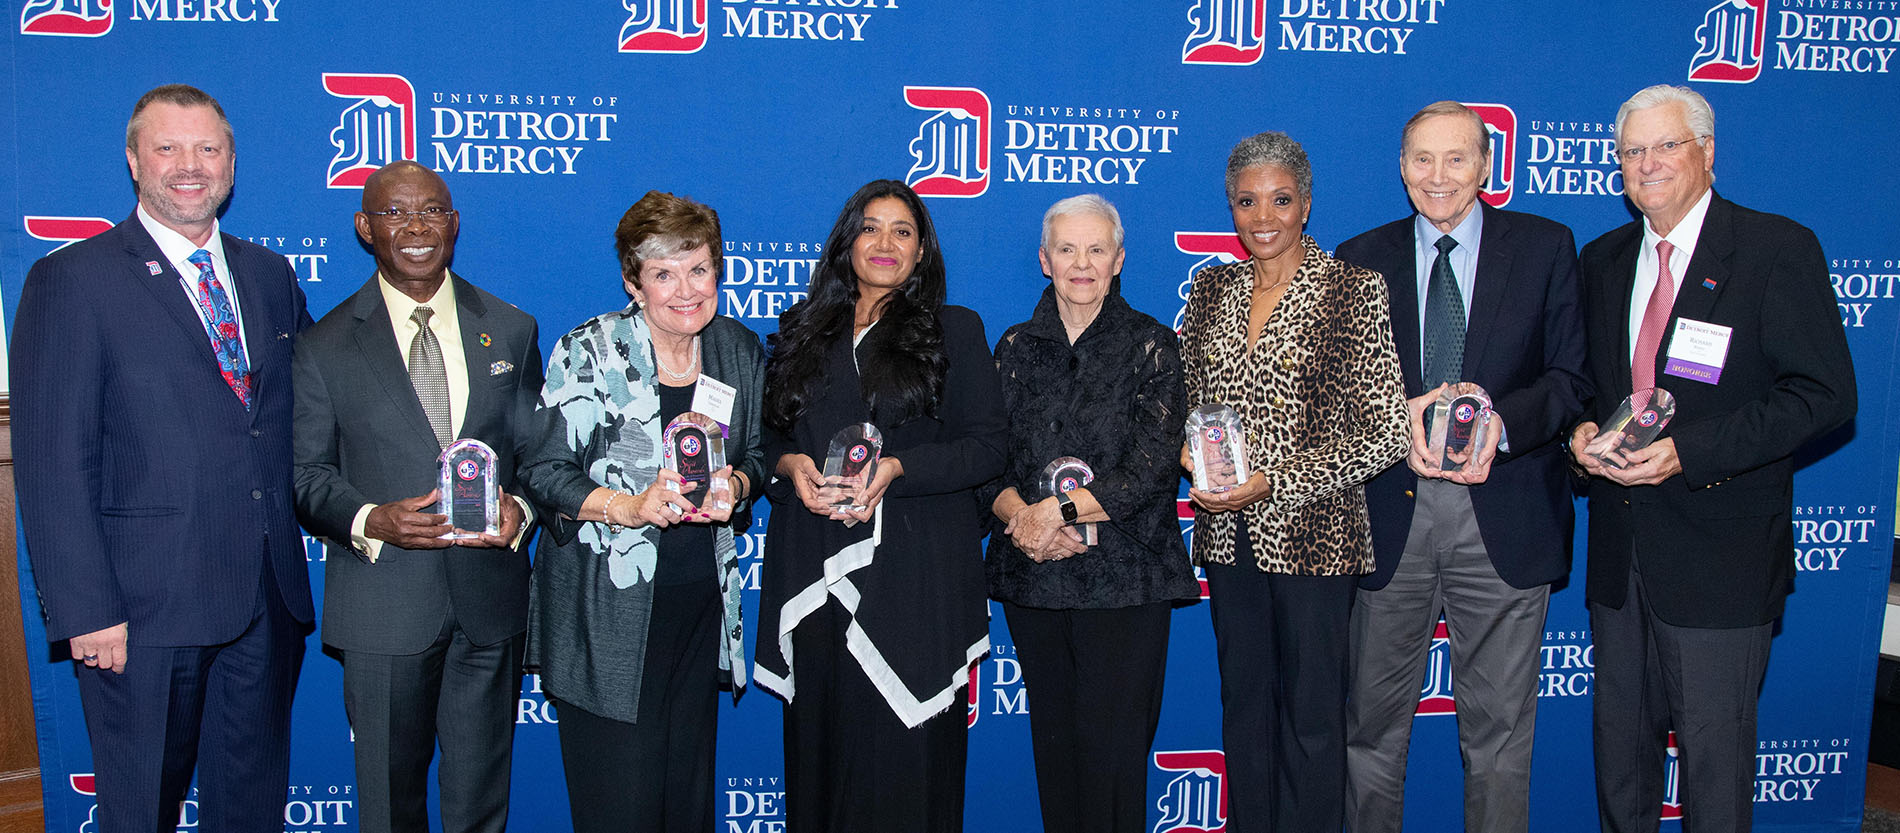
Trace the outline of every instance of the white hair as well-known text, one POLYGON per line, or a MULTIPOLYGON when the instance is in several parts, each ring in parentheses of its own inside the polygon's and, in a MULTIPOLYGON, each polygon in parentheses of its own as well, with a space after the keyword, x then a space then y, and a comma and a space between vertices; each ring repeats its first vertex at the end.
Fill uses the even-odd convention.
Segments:
POLYGON ((1053 243, 1053 223, 1058 217, 1074 215, 1094 215, 1107 220, 1112 228, 1113 241, 1118 249, 1124 246, 1124 229, 1118 212, 1114 205, 1098 194, 1089 193, 1066 198, 1055 203, 1045 213, 1042 223, 1041 245, 1047 250, 1053 243))
POLYGON ((1615 117, 1615 133, 1619 148, 1622 143, 1623 130, 1627 117, 1634 112, 1673 103, 1680 104, 1687 125, 1697 137, 1714 136, 1714 117, 1711 107, 1703 96, 1689 87, 1658 84, 1640 90, 1620 106, 1615 117))

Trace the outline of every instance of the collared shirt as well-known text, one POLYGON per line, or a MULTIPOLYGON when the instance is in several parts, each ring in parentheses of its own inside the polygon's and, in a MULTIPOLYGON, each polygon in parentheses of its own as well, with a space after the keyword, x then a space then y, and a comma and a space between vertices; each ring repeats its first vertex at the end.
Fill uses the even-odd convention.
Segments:
MULTIPOLYGON (((407 368, 409 358, 409 346, 420 329, 412 317, 416 308, 426 304, 432 308, 429 326, 440 344, 447 380, 452 435, 460 435, 469 393, 468 371, 459 325, 453 278, 446 272, 437 292, 427 301, 417 302, 394 287, 379 271, 377 281, 391 324, 397 350, 407 368)), ((366 536, 367 516, 376 505, 366 503, 355 515, 352 525, 352 543, 374 563, 384 542, 366 536)), ((524 521, 513 543, 518 547, 534 516, 526 502, 517 496, 516 501, 524 510, 524 521)))
POLYGON ((418 302, 396 288, 379 271, 377 281, 392 327, 392 332, 399 354, 408 367, 410 346, 420 329, 411 317, 418 306, 428 305, 433 310, 428 326, 440 344, 447 380, 452 436, 459 436, 467 403, 469 388, 468 371, 462 342, 453 280, 446 273, 436 293, 428 301, 418 302))
POLYGON ((1659 259, 1656 244, 1665 239, 1674 247, 1669 263, 1676 296, 1680 294, 1685 273, 1692 258, 1713 193, 1710 188, 1666 235, 1658 235, 1646 218, 1643 224, 1643 238, 1637 261, 1628 320, 1628 359, 1634 362, 1635 348, 1649 299, 1659 279, 1659 259))
POLYGON ((205 245, 199 246, 151 216, 141 203, 135 212, 140 222, 156 243, 162 254, 180 277, 180 286, 203 324, 209 328, 199 294, 199 267, 189 261, 190 256, 201 248, 209 253, 216 277, 228 298, 239 329, 240 343, 248 358, 248 345, 245 339, 244 319, 237 287, 223 250, 219 225, 214 218, 210 236, 205 245))
MULTIPOLYGON (((1466 319, 1468 323, 1482 232, 1482 209, 1474 204, 1469 214, 1449 234, 1459 244, 1447 255, 1458 287, 1466 319)), ((1429 285, 1431 269, 1439 254, 1435 244, 1445 234, 1421 214, 1414 215, 1415 256, 1419 343, 1423 345, 1429 285)))

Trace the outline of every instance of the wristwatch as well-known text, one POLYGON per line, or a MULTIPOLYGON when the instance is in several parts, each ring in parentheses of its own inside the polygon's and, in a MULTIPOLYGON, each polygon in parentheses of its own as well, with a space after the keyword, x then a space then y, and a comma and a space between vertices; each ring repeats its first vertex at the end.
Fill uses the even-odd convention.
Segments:
POLYGON ((1073 499, 1067 493, 1059 493, 1055 496, 1058 502, 1061 514, 1065 524, 1074 524, 1079 516, 1079 511, 1073 499))

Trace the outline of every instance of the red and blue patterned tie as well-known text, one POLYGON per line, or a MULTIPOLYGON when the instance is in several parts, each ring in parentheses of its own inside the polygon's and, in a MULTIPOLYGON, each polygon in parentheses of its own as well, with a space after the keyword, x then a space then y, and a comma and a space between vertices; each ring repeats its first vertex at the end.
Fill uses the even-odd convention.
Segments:
POLYGON ((187 258, 199 269, 197 298, 211 344, 219 364, 222 375, 248 411, 252 404, 252 379, 236 319, 228 296, 215 274, 209 252, 200 248, 187 258))

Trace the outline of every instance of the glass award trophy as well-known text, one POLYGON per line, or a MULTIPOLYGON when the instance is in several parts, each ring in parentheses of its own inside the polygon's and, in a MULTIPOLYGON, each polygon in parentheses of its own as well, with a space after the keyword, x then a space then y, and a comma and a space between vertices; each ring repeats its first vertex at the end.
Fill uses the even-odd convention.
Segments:
POLYGON ((843 428, 831 439, 824 467, 824 489, 831 493, 831 506, 837 511, 860 510, 864 507, 858 502, 862 491, 875 475, 882 445, 881 433, 871 423, 858 423, 843 428))
POLYGON ((1249 471, 1245 438, 1241 429, 1241 417, 1231 408, 1223 404, 1214 403, 1200 406, 1190 412, 1186 421, 1186 435, 1192 461, 1194 487, 1205 492, 1215 493, 1227 491, 1240 485, 1249 471))
MULTIPOLYGON (((1086 462, 1074 457, 1061 457, 1049 463, 1042 472, 1041 483, 1050 495, 1065 494, 1093 481, 1093 471, 1086 462)), ((1084 544, 1092 547, 1098 543, 1097 525, 1093 522, 1075 525, 1082 536, 1084 544)))
POLYGON ((663 467, 680 474, 679 492, 696 506, 720 509, 731 509, 730 483, 724 478, 713 478, 712 474, 726 465, 724 446, 726 436, 724 427, 705 414, 689 411, 679 415, 666 426, 663 433, 663 467))
POLYGON ((475 540, 483 534, 498 535, 500 531, 500 493, 496 454, 487 444, 475 439, 462 439, 451 444, 440 455, 440 500, 437 505, 437 512, 447 515, 452 531, 441 538, 448 540, 475 540))
POLYGON ((1425 457, 1437 463, 1441 470, 1451 472, 1461 471, 1475 453, 1487 443, 1492 402, 1482 387, 1470 382, 1458 382, 1448 386, 1435 403, 1427 409, 1425 416, 1427 443, 1425 457))
POLYGON ((1626 464, 1626 454, 1646 447, 1658 437, 1673 416, 1676 408, 1673 396, 1662 388, 1651 388, 1634 392, 1621 403, 1610 419, 1602 424, 1597 435, 1584 447, 1584 453, 1613 468, 1623 468, 1626 464))

